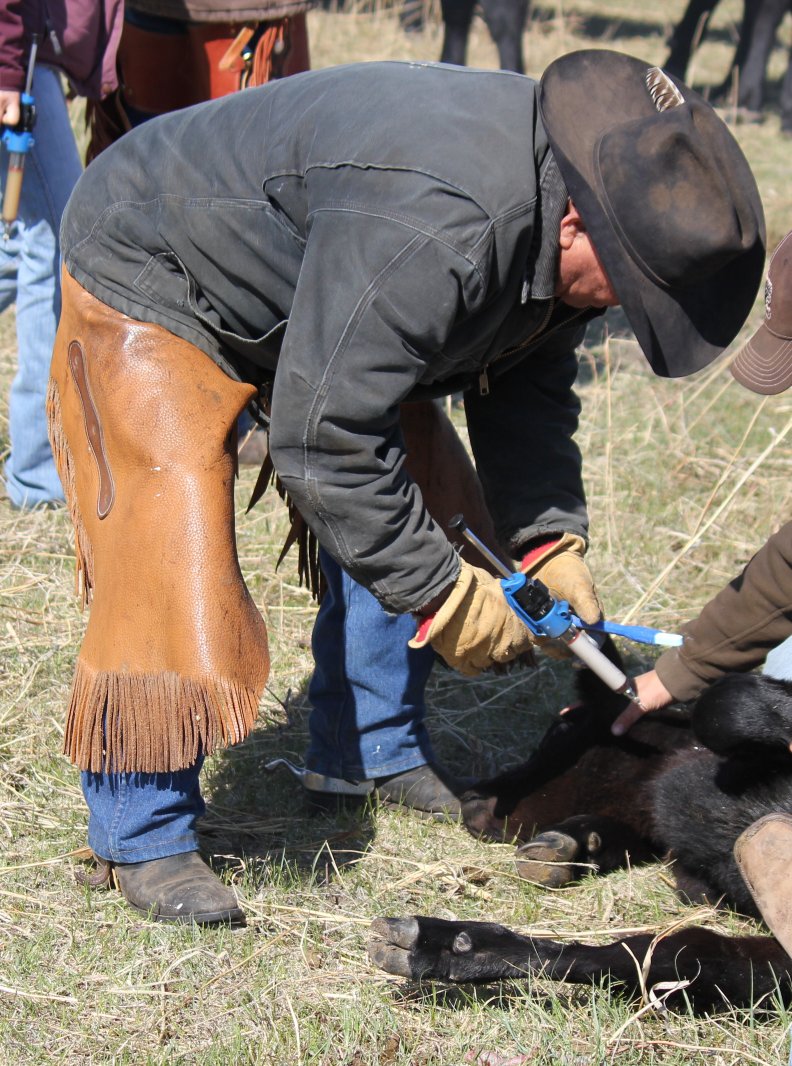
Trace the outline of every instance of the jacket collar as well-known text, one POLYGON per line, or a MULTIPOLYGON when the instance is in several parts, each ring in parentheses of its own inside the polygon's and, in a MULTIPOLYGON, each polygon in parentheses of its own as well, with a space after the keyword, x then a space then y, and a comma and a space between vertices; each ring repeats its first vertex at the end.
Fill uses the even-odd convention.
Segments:
POLYGON ((559 251, 558 238, 560 223, 564 215, 569 197, 568 191, 552 153, 548 151, 540 170, 537 209, 535 215, 537 221, 531 248, 525 269, 521 294, 521 303, 525 304, 530 300, 550 300, 554 295, 559 251))

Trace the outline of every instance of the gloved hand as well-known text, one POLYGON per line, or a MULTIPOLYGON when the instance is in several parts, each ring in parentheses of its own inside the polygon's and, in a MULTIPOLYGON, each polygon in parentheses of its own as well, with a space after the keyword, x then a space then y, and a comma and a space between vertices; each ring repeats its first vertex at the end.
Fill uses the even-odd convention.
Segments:
POLYGON ((541 546, 526 555, 520 567, 522 572, 543 582, 556 598, 568 601, 573 612, 586 622, 595 623, 603 618, 603 609, 591 574, 584 560, 586 546, 582 537, 567 532, 560 535, 558 539, 541 546))
POLYGON ((416 635, 408 644, 413 648, 420 648, 429 643, 448 664, 468 676, 475 676, 495 664, 506 663, 525 653, 536 642, 533 634, 518 618, 507 603, 498 579, 461 559, 461 570, 452 591, 435 615, 423 622, 416 635))

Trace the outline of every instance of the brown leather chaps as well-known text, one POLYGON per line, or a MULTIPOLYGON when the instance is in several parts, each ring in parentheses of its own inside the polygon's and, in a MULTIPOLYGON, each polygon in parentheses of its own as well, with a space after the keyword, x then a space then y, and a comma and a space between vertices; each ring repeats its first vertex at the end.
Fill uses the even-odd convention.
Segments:
POLYGON ((95 299, 64 271, 62 314, 54 348, 48 403, 51 442, 76 532, 78 577, 84 601, 92 606, 73 681, 64 742, 67 755, 83 770, 159 772, 184 768, 219 746, 241 740, 250 731, 270 668, 266 627, 244 584, 236 554, 233 495, 237 417, 256 390, 227 377, 202 351, 157 326, 134 321, 95 299))
MULTIPOLYGON (((219 747, 240 741, 251 730, 270 666, 266 627, 244 584, 236 552, 233 489, 236 465, 236 419, 256 390, 229 377, 201 350, 158 326, 132 320, 94 298, 63 271, 63 308, 54 350, 48 399, 50 438, 75 530, 78 589, 90 615, 72 686, 64 742, 65 752, 82 770, 162 772, 184 768, 219 747)), ((434 403, 404 405, 402 419, 410 472, 422 489, 428 509, 444 529, 450 516, 463 509, 470 525, 493 546, 494 537, 476 473, 451 423, 434 403)))

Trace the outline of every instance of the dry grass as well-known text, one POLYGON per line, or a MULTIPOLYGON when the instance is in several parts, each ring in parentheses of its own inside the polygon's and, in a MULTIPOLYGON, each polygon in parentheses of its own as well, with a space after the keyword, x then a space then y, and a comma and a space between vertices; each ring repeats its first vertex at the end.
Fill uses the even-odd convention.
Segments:
MULTIPOLYGON (((606 988, 563 989, 542 983, 480 990, 411 989, 371 969, 364 952, 366 925, 376 915, 412 913, 491 919, 555 936, 597 940, 640 928, 661 929, 683 918, 726 930, 752 930, 752 924, 729 915, 681 907, 660 866, 629 871, 560 892, 541 892, 515 878, 509 847, 478 844, 457 826, 429 824, 382 810, 335 822, 305 816, 293 782, 263 774, 263 763, 275 754, 300 758, 306 738, 305 682, 311 667, 308 643, 314 611, 288 570, 272 572, 285 515, 273 496, 246 519, 242 515, 253 477, 245 470, 238 489, 242 566, 270 627, 275 666, 258 728, 249 742, 210 761, 205 776, 210 806, 205 839, 244 900, 251 924, 242 932, 163 928, 140 920, 114 894, 89 894, 73 880, 71 853, 83 844, 85 816, 76 772, 59 756, 66 691, 84 622, 73 598, 73 555, 64 513, 16 514, 0 500, 0 830, 5 842, 0 885, 0 1062, 161 1063, 459 1064, 479 1049, 555 1066, 709 1062, 718 1066, 785 1061, 787 1016, 777 1003, 697 1021, 686 1013, 660 1014, 622 1003, 606 988)), ((580 435, 593 520, 593 562, 610 615, 673 628, 721 586, 789 513, 789 396, 761 402, 735 386, 722 364, 685 384, 655 380, 614 315, 608 336, 592 336, 580 364, 584 417, 580 435)), ((570 668, 546 661, 535 673, 469 682, 438 670, 430 687, 431 729, 440 755, 454 768, 486 773, 524 753, 571 691, 570 668)), ((583 44, 612 44, 660 61, 666 26, 660 17, 627 0, 572 0, 535 7, 525 38, 530 69, 535 73, 556 54, 583 44)), ((392 11, 313 15, 310 21, 315 65, 364 58, 438 55, 439 30, 403 36, 392 11)), ((790 225, 789 144, 778 140, 778 116, 772 112, 763 126, 737 128, 759 177, 774 240, 790 225)), ((728 30, 739 4, 727 0, 693 73, 703 84, 719 81, 728 62, 728 30)), ((5 398, 15 362, 12 317, 0 319, 0 395, 5 398)), ((493 67, 494 51, 481 25, 474 27, 471 61, 493 67)), ((8 447, 5 407, 0 410, 0 451, 8 447)), ((683 6, 676 0, 663 8, 669 22, 683 6)), ((648 659, 628 648, 636 666, 648 659)))

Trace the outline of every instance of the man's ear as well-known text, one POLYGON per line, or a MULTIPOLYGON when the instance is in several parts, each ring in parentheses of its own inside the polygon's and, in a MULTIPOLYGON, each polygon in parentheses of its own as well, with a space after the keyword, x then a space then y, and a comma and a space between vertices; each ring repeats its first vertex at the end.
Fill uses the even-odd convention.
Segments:
POLYGON ((569 198, 566 213, 561 220, 559 234, 559 244, 562 249, 568 249, 577 237, 586 232, 586 228, 580 215, 575 206, 573 201, 569 198))

